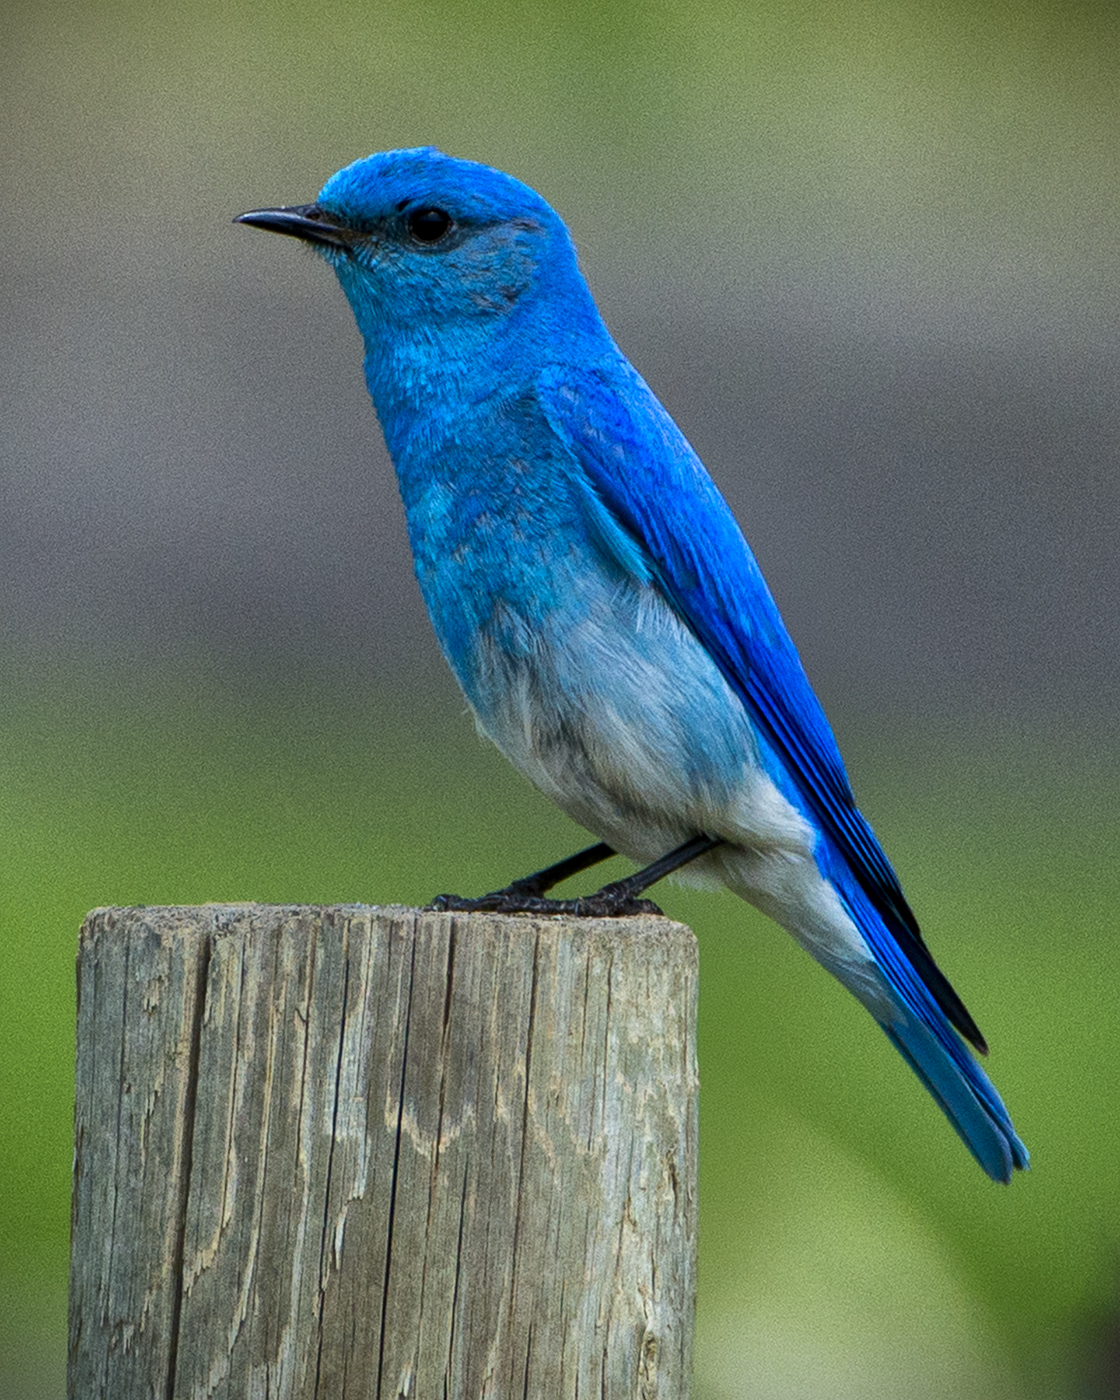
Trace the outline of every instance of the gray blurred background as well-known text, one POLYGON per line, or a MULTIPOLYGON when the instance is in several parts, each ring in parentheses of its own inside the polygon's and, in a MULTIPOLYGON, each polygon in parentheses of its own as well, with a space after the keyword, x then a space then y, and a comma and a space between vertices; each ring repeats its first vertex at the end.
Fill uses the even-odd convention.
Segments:
POLYGON ((989 1188, 907 1074, 823 976, 733 900, 668 893, 663 902, 702 939, 703 1206, 697 1397, 1094 1397, 1120 1394, 1120 1243, 1115 1084, 1120 1076, 1116 665, 1120 282, 1120 17, 1113 3, 868 0, 857 4, 451 2, 14 3, 5 12, 0 50, 3 329, 0 363, 0 1398, 61 1395, 71 1094, 74 929, 94 904, 225 899, 421 901, 441 887, 489 888, 577 847, 581 838, 476 742, 434 645, 414 583, 396 486, 362 382, 360 340, 332 274, 308 251, 229 222, 242 209, 310 200, 334 169, 374 150, 427 143, 505 168, 542 192, 569 223, 607 323, 694 443, 743 523, 846 752, 854 781, 944 962, 997 1049, 992 1070, 1035 1154, 1036 1170, 1006 1193, 989 1188))
POLYGON ((989 5, 824 7, 334 5, 316 8, 188 5, 173 16, 142 5, 16 8, 5 46, 4 483, 0 520, 4 637, 18 649, 204 650, 228 658, 302 656, 378 677, 434 658, 410 570, 394 483, 361 382, 359 340, 331 276, 310 257, 228 223, 243 206, 308 200, 334 168, 373 149, 424 141, 507 168, 542 191, 571 223, 590 282, 617 337, 679 419, 738 512, 821 691, 843 705, 902 711, 1111 711, 1117 691, 1113 622, 1120 599, 1112 536, 1118 515, 1117 26, 1111 8, 989 5))

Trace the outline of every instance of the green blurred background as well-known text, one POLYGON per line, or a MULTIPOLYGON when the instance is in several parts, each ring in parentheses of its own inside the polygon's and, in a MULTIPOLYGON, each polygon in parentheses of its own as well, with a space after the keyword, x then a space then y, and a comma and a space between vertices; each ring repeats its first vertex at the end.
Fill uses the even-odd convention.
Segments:
POLYGON ((868 1018, 774 927, 732 898, 664 890, 666 911, 691 923, 701 939, 702 1228, 697 1397, 1092 1397, 1120 1394, 1118 807, 1116 570, 1120 20, 1112 3, 627 4, 143 4, 9 5, 0 48, 4 197, 0 579, 0 1396, 29 1400, 63 1394, 76 927, 93 905, 217 900, 422 902, 439 889, 484 890, 575 849, 583 836, 478 741, 428 632, 411 575, 395 486, 362 385, 358 337, 330 273, 295 247, 228 224, 241 208, 307 200, 335 168, 372 150, 424 142, 505 167, 541 190, 569 221, 607 320, 705 457, 747 530, 837 729, 855 783, 939 957, 994 1046, 990 1067, 1035 1162, 1007 1191, 987 1182, 868 1018))

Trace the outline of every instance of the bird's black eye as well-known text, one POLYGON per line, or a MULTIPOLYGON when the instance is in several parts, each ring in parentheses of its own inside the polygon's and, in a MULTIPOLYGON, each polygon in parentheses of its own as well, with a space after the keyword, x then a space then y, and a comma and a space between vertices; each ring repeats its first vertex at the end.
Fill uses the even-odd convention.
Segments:
POLYGON ((408 231, 413 239, 422 244, 433 244, 442 240, 450 230, 453 222, 450 215, 444 210, 434 207, 426 207, 412 212, 408 217, 407 222, 408 231))

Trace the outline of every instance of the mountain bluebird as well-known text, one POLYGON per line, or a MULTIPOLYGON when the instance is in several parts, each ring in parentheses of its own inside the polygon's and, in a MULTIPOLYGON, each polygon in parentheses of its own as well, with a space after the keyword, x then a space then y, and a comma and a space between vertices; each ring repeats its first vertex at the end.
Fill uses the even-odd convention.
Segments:
POLYGON ((564 223, 533 190, 497 170, 422 148, 371 155, 332 176, 313 204, 251 211, 240 221, 303 239, 333 266, 364 337, 366 381, 400 482, 417 575, 439 642, 484 732, 539 789, 600 839, 599 844, 477 901, 442 896, 439 907, 617 914, 653 907, 635 897, 675 868, 697 884, 723 883, 772 917, 865 1005, 938 1103, 986 1173, 1002 1182, 1029 1161, 999 1096, 963 1042, 987 1050, 979 1030, 927 949, 891 866, 853 798, 834 737, 751 551, 721 495, 676 425, 612 340, 594 304, 564 223), (646 868, 585 900, 555 901, 542 897, 556 882, 617 852, 646 868))

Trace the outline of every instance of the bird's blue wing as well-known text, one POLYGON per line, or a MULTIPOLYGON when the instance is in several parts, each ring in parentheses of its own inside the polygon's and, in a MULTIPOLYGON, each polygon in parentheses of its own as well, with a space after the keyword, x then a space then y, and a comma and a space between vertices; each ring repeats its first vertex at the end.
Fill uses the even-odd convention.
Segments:
POLYGON ((642 575, 653 576, 719 667, 774 750, 823 834, 816 854, 904 1007, 912 1013, 882 1027, 946 1114, 969 1150, 992 1179, 1005 1182, 1030 1160, 995 1089, 950 1027, 954 1027, 983 1053, 987 1048, 975 1023, 929 953, 890 864, 855 802, 833 734, 756 562, 728 506, 687 441, 637 373, 622 360, 598 370, 550 367, 538 382, 538 399, 554 433, 574 456, 619 536, 613 551, 619 559, 640 559, 642 575))
MULTIPOLYGON (((894 942, 874 949, 905 995, 915 972, 951 1023, 982 1052, 987 1049, 977 1026, 930 955, 889 861, 855 802, 835 739, 755 559, 725 501, 678 428, 637 373, 625 361, 607 370, 572 374, 560 365, 546 371, 538 386, 540 401, 553 429, 577 459, 600 500, 648 561, 665 591, 714 660, 780 758, 833 849, 894 942)), ((923 1014, 920 994, 913 1009, 923 1014)), ((873 945, 879 930, 867 932, 873 945)))

